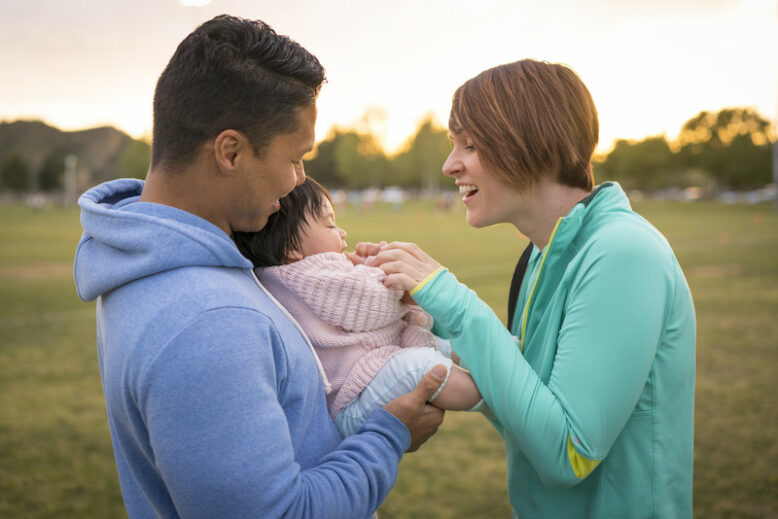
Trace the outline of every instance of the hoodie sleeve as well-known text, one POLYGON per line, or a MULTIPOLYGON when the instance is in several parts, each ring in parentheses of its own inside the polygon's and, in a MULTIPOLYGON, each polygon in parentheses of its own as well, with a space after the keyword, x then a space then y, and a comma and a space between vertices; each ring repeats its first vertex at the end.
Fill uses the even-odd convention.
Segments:
POLYGON ((413 298, 449 332, 452 347, 467 366, 487 404, 497 418, 501 435, 512 437, 546 485, 553 487, 573 486, 583 480, 607 454, 627 421, 647 380, 661 332, 671 290, 666 261, 658 256, 657 251, 636 239, 631 243, 612 243, 603 248, 609 252, 593 256, 587 268, 582 269, 568 295, 563 323, 557 338, 557 349, 549 381, 544 383, 524 357, 514 338, 493 312, 477 295, 444 269, 413 293, 413 298))
POLYGON ((376 509, 391 489, 396 479, 399 460, 411 441, 404 424, 382 410, 373 415, 360 432, 343 441, 338 449, 323 457, 317 466, 303 470, 296 460, 295 451, 304 447, 293 444, 285 412, 279 400, 279 387, 286 383, 282 341, 273 325, 257 312, 241 308, 222 308, 204 313, 174 338, 143 373, 137 398, 159 473, 170 493, 178 514, 190 518, 234 517, 295 518, 323 518, 366 517, 376 509))

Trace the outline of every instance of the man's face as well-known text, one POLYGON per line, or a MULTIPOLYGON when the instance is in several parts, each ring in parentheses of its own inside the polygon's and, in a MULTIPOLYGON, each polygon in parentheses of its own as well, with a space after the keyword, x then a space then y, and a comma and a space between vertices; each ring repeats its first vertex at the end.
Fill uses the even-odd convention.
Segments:
POLYGON ((235 217, 231 225, 233 231, 251 232, 260 230, 266 225, 268 217, 280 208, 279 199, 286 195, 296 186, 302 183, 305 177, 302 158, 313 149, 315 138, 316 105, 297 109, 298 126, 295 132, 275 135, 261 156, 257 157, 252 154, 247 159, 244 173, 244 181, 235 195, 235 217))

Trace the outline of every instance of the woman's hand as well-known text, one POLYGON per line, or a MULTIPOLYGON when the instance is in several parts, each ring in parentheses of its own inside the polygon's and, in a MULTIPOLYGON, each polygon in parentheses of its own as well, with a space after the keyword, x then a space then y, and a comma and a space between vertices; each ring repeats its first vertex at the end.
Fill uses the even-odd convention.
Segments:
POLYGON ((390 288, 410 291, 433 272, 439 268, 440 264, 429 256, 414 243, 402 242, 393 242, 385 245, 360 243, 357 247, 357 253, 368 253, 365 257, 372 256, 367 264, 371 266, 380 267, 387 275, 384 284, 390 288))

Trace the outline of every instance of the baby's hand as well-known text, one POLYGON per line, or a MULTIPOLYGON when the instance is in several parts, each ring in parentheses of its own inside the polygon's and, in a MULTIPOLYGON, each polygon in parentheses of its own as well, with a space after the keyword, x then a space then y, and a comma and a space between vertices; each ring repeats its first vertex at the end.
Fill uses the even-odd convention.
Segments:
POLYGON ((369 257, 374 256, 384 248, 387 244, 384 240, 378 243, 368 242, 361 242, 357 244, 353 253, 346 253, 346 255, 355 265, 364 264, 369 257))

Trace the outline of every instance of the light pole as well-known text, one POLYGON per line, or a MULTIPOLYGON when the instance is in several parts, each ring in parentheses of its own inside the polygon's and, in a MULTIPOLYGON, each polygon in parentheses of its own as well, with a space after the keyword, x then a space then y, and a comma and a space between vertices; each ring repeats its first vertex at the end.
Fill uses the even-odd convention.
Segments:
POLYGON ((77 171, 76 169, 78 161, 77 157, 71 154, 66 156, 65 161, 65 174, 64 178, 65 182, 65 203, 68 205, 76 203, 77 197, 77 171))

